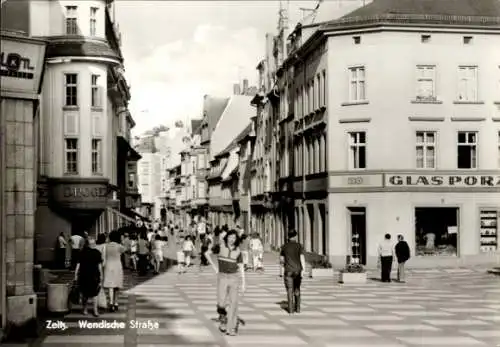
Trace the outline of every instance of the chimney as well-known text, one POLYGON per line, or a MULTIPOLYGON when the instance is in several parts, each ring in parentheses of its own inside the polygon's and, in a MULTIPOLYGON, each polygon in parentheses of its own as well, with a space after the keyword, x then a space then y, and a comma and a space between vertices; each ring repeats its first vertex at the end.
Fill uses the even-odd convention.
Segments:
POLYGON ((243 82, 243 90, 242 94, 245 95, 247 95, 248 91, 248 79, 244 79, 243 82))
POLYGON ((238 84, 234 84, 233 87, 233 94, 236 95, 241 95, 240 85, 238 84))

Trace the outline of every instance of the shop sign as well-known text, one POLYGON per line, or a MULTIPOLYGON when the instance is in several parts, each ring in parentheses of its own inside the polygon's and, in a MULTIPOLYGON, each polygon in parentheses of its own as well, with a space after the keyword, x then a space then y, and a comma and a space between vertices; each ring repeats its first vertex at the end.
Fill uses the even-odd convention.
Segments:
POLYGON ((73 187, 64 187, 63 192, 63 197, 67 199, 68 198, 74 198, 78 199, 87 198, 105 198, 108 193, 107 187, 73 187))
POLYGON ((54 186, 52 196, 55 202, 64 207, 68 207, 80 209, 94 209, 103 208, 107 205, 108 201, 109 190, 107 184, 89 183, 72 184, 70 183, 59 183, 54 186))
POLYGON ((42 41, 34 40, 22 37, 1 35, 0 68, 0 83, 2 91, 17 93, 21 93, 38 94, 40 90, 42 73, 44 68, 45 48, 45 43, 42 41))
POLYGON ((362 174, 358 175, 332 176, 330 176, 329 188, 360 188, 364 187, 366 188, 370 187, 374 188, 383 186, 383 178, 381 174, 362 174))
POLYGON ((500 175, 395 175, 387 174, 385 180, 385 185, 388 187, 449 187, 465 188, 480 187, 486 188, 491 187, 500 187, 500 175))

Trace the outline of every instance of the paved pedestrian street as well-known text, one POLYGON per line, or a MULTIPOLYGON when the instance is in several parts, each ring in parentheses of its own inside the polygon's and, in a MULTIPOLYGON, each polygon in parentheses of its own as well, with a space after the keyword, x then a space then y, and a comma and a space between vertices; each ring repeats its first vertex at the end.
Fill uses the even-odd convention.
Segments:
POLYGON ((500 345, 500 277, 473 270, 440 270, 415 272, 409 275, 409 280, 407 284, 381 282, 372 280, 363 285, 339 285, 328 279, 306 279, 302 290, 302 314, 290 316, 279 306, 285 297, 283 286, 275 268, 265 274, 247 273, 247 290, 241 300, 240 315, 246 322, 236 337, 223 336, 217 329, 215 306, 215 275, 206 267, 200 274, 197 267, 182 275, 172 272, 164 273, 136 286, 123 295, 121 303, 127 305, 127 309, 113 314, 107 313, 98 318, 85 318, 90 320, 158 322, 159 329, 90 330, 78 328, 77 320, 84 317, 74 313, 63 319, 71 327, 65 331, 52 330, 38 345, 74 347, 95 344, 102 346, 149 346, 236 347, 305 346, 332 347, 349 346, 353 347, 376 346, 384 347, 421 346, 440 346, 455 347, 500 345))

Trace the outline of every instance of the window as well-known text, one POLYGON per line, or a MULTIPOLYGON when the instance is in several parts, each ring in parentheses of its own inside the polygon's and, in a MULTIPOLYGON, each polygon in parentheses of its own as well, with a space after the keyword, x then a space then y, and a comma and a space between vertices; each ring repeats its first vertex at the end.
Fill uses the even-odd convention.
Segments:
POLYGON ((94 107, 102 107, 101 96, 99 82, 100 76, 98 75, 92 75, 91 78, 91 106, 94 107))
POLYGON ((365 67, 352 67, 354 68, 349 68, 350 78, 349 100, 354 102, 359 101, 363 101, 366 99, 365 90, 365 67))
POLYGON ((308 113, 311 113, 314 109, 314 79, 312 79, 309 84, 308 95, 308 113))
POLYGON ((94 7, 91 7, 90 10, 90 36, 96 36, 96 30, 97 16, 98 8, 94 7))
POLYGON ((421 42, 424 43, 429 43, 431 39, 431 35, 421 35, 421 42))
POLYGON ((131 173, 129 173, 128 176, 128 187, 130 188, 134 188, 135 186, 135 174, 131 173))
POLYGON ((418 65, 417 68, 417 83, 416 100, 436 100, 435 85, 435 66, 429 65, 418 65))
POLYGON ((460 66, 459 69, 458 94, 458 101, 466 101, 473 102, 478 100, 478 91, 477 70, 477 66, 460 66))
POLYGON ((307 96, 308 90, 308 85, 302 87, 302 92, 303 98, 302 96, 303 102, 302 112, 301 116, 303 116, 307 113, 309 105, 308 104, 308 94, 307 96))
POLYGON ((464 36, 463 39, 463 43, 466 44, 471 44, 473 41, 473 37, 471 36, 464 36))
POLYGON ((65 141, 65 174, 78 174, 78 139, 71 139, 67 138, 65 141))
POLYGON ((323 70, 322 75, 322 102, 321 106, 326 106, 327 102, 327 85, 326 72, 327 71, 323 70))
POLYGON ((316 78, 315 102, 315 109, 319 109, 321 105, 320 97, 321 89, 320 83, 321 84, 320 74, 317 74, 316 78))
POLYGON ((72 74, 65 74, 65 106, 78 106, 77 87, 78 78, 77 74, 70 73, 72 74))
POLYGON ((101 143, 102 143, 100 139, 92 139, 92 172, 93 174, 97 174, 102 173, 101 162, 101 143))
POLYGON ((499 136, 497 136, 498 140, 497 144, 498 146, 498 154, 497 152, 498 158, 498 168, 500 168, 500 130, 497 135, 499 136))
POLYGON ((349 132, 350 148, 350 169, 366 169, 366 132, 349 132))
POLYGON ((457 145, 458 146, 457 151, 458 152, 457 159, 458 169, 473 169, 477 168, 477 132, 458 132, 457 145))
POLYGON ((78 34, 77 13, 77 6, 66 6, 66 34, 69 35, 76 35, 78 34))
POLYGON ((436 163, 436 133, 432 132, 416 131, 416 167, 422 169, 435 169, 436 163))
POLYGON ((353 39, 354 44, 360 44, 361 42, 361 37, 359 36, 354 36, 353 39))

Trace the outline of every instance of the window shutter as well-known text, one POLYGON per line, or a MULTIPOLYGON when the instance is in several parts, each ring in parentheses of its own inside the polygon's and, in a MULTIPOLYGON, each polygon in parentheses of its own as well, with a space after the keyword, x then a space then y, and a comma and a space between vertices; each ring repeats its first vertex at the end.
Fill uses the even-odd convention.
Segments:
POLYGON ((93 137, 100 137, 102 136, 101 123, 101 116, 99 115, 93 115, 92 118, 92 133, 93 137))
POLYGON ((64 134, 68 136, 71 136, 78 135, 78 115, 75 113, 65 113, 64 116, 64 134))

